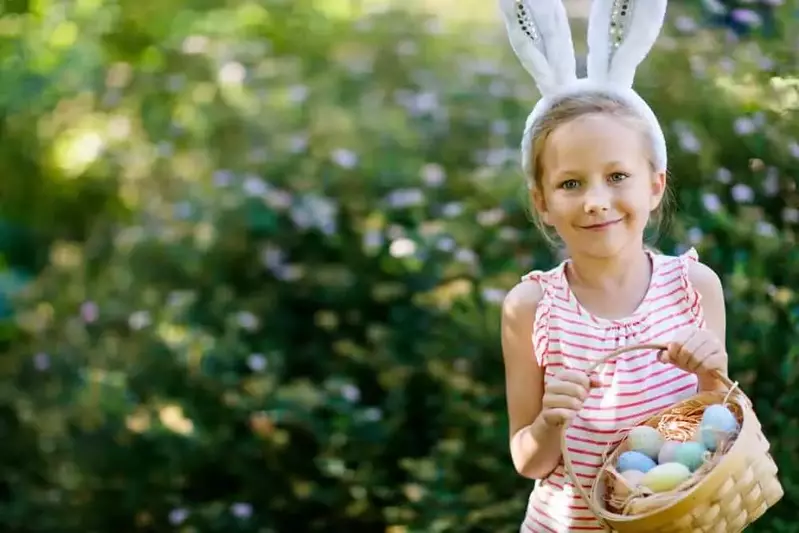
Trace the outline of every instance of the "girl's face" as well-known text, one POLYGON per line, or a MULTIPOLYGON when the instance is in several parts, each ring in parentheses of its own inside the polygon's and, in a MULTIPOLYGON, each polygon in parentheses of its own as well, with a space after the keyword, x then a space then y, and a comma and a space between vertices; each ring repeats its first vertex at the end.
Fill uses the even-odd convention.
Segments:
POLYGON ((661 202, 665 188, 665 174, 652 172, 643 135, 625 119, 603 114, 592 114, 575 119, 556 128, 546 141, 541 160, 543 171, 540 184, 533 192, 533 201, 543 222, 555 229, 572 255, 581 254, 599 258, 612 256, 630 245, 643 246, 643 234, 651 213, 661 202))

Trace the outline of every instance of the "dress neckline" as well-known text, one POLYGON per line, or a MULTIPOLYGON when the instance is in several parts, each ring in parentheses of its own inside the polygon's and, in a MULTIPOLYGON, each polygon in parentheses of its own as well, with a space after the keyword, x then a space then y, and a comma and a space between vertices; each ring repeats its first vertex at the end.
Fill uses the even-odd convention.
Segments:
POLYGON ((648 249, 644 249, 649 259, 651 267, 651 273, 649 283, 643 299, 640 301, 635 310, 626 316, 617 318, 609 318, 600 316, 592 313, 583 306, 572 290, 566 273, 566 269, 570 260, 564 260, 560 266, 559 278, 567 295, 568 300, 575 308, 581 317, 588 320, 597 325, 611 327, 621 327, 632 326, 641 323, 648 308, 649 301, 651 300, 658 275, 659 265, 658 256, 648 249))

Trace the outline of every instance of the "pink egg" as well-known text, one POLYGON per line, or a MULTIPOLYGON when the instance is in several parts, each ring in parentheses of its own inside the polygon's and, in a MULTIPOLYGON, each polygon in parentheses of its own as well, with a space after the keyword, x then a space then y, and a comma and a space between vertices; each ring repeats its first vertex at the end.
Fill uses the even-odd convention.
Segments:
POLYGON ((622 477, 626 480, 629 485, 633 487, 639 485, 641 481, 645 474, 643 472, 635 470, 630 470, 622 474, 622 477))
POLYGON ((681 443, 678 441, 667 441, 662 447, 658 455, 658 463, 663 464, 675 461, 675 457, 676 451, 681 443))
POLYGON ((621 478, 616 478, 614 486, 614 494, 619 497, 624 498, 629 494, 631 488, 634 488, 639 485, 641 480, 645 475, 643 472, 635 470, 628 470, 621 474, 621 478))

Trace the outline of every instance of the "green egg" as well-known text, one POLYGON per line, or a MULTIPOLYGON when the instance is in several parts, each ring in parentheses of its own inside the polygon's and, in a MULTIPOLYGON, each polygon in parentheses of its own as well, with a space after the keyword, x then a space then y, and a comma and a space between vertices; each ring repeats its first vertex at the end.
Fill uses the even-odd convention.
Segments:
POLYGON ((629 446, 631 450, 644 454, 654 460, 656 460, 664 441, 663 436, 654 428, 647 426, 638 426, 629 431, 628 438, 629 446))
POLYGON ((704 462, 705 458, 705 454, 707 450, 703 444, 699 442, 688 442, 682 443, 674 450, 674 461, 687 467, 692 472, 698 469, 704 462))

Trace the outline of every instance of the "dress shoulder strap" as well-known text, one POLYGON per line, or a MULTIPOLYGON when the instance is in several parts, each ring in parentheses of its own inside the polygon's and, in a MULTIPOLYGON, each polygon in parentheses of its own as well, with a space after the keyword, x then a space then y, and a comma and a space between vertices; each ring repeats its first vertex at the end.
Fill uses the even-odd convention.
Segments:
POLYGON ((523 282, 534 282, 539 284, 542 290, 542 298, 537 307, 533 327, 533 347, 536 360, 541 368, 548 366, 548 359, 547 354, 549 350, 550 330, 550 319, 552 312, 552 304, 553 292, 557 282, 557 278, 559 267, 547 271, 534 270, 526 274, 521 278, 523 282))
POLYGON ((691 265, 699 261, 698 253, 695 248, 691 247, 686 251, 676 256, 666 256, 668 261, 673 264, 673 268, 665 269, 671 271, 678 270, 682 289, 682 297, 686 300, 685 308, 687 308, 694 320, 702 327, 704 324, 704 316, 701 303, 701 295, 691 282, 690 277, 690 273, 691 265))

